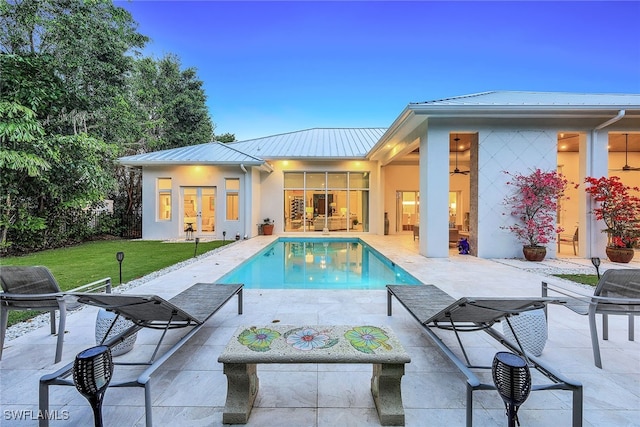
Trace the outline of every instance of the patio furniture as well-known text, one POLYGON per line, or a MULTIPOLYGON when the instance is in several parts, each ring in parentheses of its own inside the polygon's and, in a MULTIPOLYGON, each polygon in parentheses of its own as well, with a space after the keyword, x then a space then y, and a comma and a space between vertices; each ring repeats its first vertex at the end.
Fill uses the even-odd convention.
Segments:
POLYGON ((110 349, 106 346, 97 346, 84 350, 77 355, 74 363, 73 374, 74 381, 77 389, 89 402, 92 408, 94 415, 94 427, 103 427, 102 412, 102 404, 105 392, 110 382, 113 375, 113 363, 110 349))
POLYGON ((602 368, 595 314, 602 314, 603 340, 608 340, 608 315, 628 315, 628 341, 634 341, 634 317, 640 315, 640 269, 609 269, 601 277, 592 296, 585 295, 557 285, 542 281, 542 296, 546 297, 550 292, 567 297, 560 301, 568 308, 581 315, 588 315, 595 367, 602 368))
POLYGON ((575 232, 572 234, 563 234, 565 233, 558 234, 557 240, 558 248, 558 253, 560 253, 561 243, 571 243, 573 247, 574 256, 575 255, 577 255, 578 237, 578 228, 576 228, 575 232))
POLYGON ((371 381, 371 390, 381 424, 386 425, 405 425, 405 417, 401 393, 401 380, 404 373, 404 365, 411 360, 398 339, 389 327, 332 325, 328 326, 292 326, 271 324, 266 326, 242 326, 238 328, 217 360, 223 364, 228 383, 226 402, 222 420, 223 424, 247 424, 258 390, 259 384, 256 365, 279 363, 295 364, 306 363, 373 364, 373 373, 371 381))
POLYGON ((8 320, 8 312, 14 310, 50 311, 50 320, 51 334, 56 335, 55 311, 59 311, 58 334, 55 358, 55 363, 59 362, 62 356, 66 318, 66 314, 70 301, 64 296, 71 292, 92 292, 103 289, 109 294, 111 290, 111 279, 108 277, 71 290, 63 292, 49 269, 43 266, 1 266, 0 271, 0 280, 3 291, 0 295, 0 359, 1 361, 8 320))
MULTIPOLYGON (((163 331, 149 360, 138 362, 115 362, 114 365, 135 365, 148 366, 136 379, 112 381, 109 387, 143 387, 145 392, 145 404, 146 426, 152 427, 151 387, 150 383, 151 375, 198 332, 208 319, 212 316, 237 294, 238 300, 238 314, 242 314, 243 301, 242 296, 243 284, 228 285, 207 283, 197 283, 169 300, 168 301, 156 295, 101 294, 75 294, 79 302, 95 306, 109 310, 133 322, 133 326, 101 344, 112 348, 143 328, 157 329, 163 331), (187 327, 193 327, 165 351, 165 353, 156 358, 168 330, 187 327)), ((73 381, 69 379, 73 370, 73 362, 57 371, 41 377, 39 389, 39 407, 42 414, 49 410, 49 385, 74 386, 73 381)), ((47 427, 49 422, 46 416, 39 419, 39 427, 47 427)))
POLYGON ((480 366, 472 364, 460 336, 460 332, 484 331, 512 352, 523 357, 529 366, 535 369, 550 381, 532 385, 532 391, 547 390, 569 390, 573 395, 572 427, 582 426, 583 393, 582 385, 578 382, 567 379, 522 348, 516 332, 512 330, 516 339, 516 344, 509 341, 492 326, 497 322, 503 320, 510 324, 510 317, 526 311, 542 308, 554 300, 547 298, 498 298, 488 297, 455 299, 434 285, 387 285, 387 315, 392 316, 392 300, 394 296, 422 326, 425 332, 440 349, 467 378, 466 409, 466 427, 472 427, 473 405, 473 392, 477 390, 496 390, 495 384, 481 382, 472 369, 491 369, 491 366, 480 366), (446 345, 434 331, 439 329, 451 331, 455 334, 464 362, 446 345))

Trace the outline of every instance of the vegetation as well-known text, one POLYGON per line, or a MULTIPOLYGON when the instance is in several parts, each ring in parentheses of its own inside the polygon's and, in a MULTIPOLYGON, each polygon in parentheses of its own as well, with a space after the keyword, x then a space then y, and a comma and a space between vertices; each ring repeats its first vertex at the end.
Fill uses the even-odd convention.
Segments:
POLYGON ((23 253, 67 245, 85 240, 104 231, 87 226, 94 209, 99 209, 105 199, 114 200, 115 220, 122 214, 139 214, 141 206, 141 182, 139 170, 124 168, 116 163, 117 157, 208 142, 212 140, 234 141, 233 133, 214 137, 214 126, 207 108, 203 84, 194 68, 183 68, 178 57, 170 53, 161 59, 145 58, 139 53, 149 39, 137 31, 137 24, 129 12, 114 5, 111 0, 2 0, 0 4, 0 165, 0 255, 23 253))
POLYGON ((544 171, 537 169, 527 175, 506 173, 512 180, 506 183, 513 188, 512 193, 505 198, 504 203, 508 206, 510 215, 514 217, 517 222, 510 226, 502 227, 511 231, 526 246, 534 247, 543 246, 554 240, 563 229, 556 226, 556 217, 558 201, 563 195, 568 181, 559 173, 555 171, 544 171))
POLYGON ((597 275, 585 274, 556 274, 554 276, 573 281, 579 283, 594 286, 594 288, 597 284, 599 279, 598 279, 597 275))
MULTIPOLYGON (((71 247, 43 251, 24 256, 3 258, 2 266, 15 265, 27 266, 42 265, 49 268, 58 282, 62 290, 68 290, 107 277, 111 277, 113 286, 117 286, 119 282, 119 265, 115 256, 117 252, 124 252, 125 256, 122 265, 122 279, 125 283, 193 257, 195 252, 195 243, 165 243, 157 241, 117 240, 90 242, 71 247)), ((232 241, 214 241, 210 242, 199 242, 197 250, 199 255, 230 243, 232 241)), ((39 312, 11 311, 9 315, 9 325, 34 316, 39 312)))

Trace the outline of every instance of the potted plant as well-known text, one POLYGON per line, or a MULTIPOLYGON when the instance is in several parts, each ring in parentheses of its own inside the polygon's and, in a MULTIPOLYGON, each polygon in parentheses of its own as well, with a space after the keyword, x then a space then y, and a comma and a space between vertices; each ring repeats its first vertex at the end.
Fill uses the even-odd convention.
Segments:
POLYGON ((511 230, 523 244, 523 254, 528 261, 542 261, 546 255, 546 244, 555 240, 557 235, 564 230, 556 225, 556 216, 559 198, 563 197, 567 182, 563 175, 555 171, 544 171, 537 169, 527 175, 504 172, 512 178, 507 184, 513 188, 512 193, 505 197, 504 202, 509 208, 511 216, 516 217, 517 223, 500 228, 511 230))
POLYGON ((262 227, 262 231, 263 235, 272 235, 274 227, 274 223, 269 219, 271 218, 264 218, 263 221, 262 227))
POLYGON ((630 192, 639 192, 640 188, 627 186, 621 182, 618 176, 596 178, 590 177, 585 178, 585 183, 590 185, 584 188, 587 193, 597 205, 592 211, 597 220, 603 220, 606 226, 602 231, 608 233, 610 238, 606 251, 608 257, 611 261, 629 263, 634 255, 633 247, 640 239, 640 198, 630 192))

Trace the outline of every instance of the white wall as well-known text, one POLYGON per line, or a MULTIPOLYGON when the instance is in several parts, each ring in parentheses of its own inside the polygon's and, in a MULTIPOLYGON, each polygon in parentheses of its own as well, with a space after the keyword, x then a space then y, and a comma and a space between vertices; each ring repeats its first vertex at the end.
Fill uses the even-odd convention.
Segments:
MULTIPOLYGON (((544 170, 557 170, 557 129, 518 130, 514 129, 500 129, 495 127, 491 129, 479 129, 478 166, 479 171, 478 178, 478 242, 477 255, 482 258, 503 258, 522 257, 522 245, 509 230, 501 228, 513 224, 514 220, 503 203, 504 198, 510 189, 506 184, 509 180, 509 176, 503 172, 527 174, 537 168, 544 170)), ((547 257, 551 258, 555 257, 555 247, 550 244, 547 248, 547 257)))
POLYGON ((143 167, 143 190, 142 205, 143 225, 142 238, 148 240, 156 240, 177 239, 185 237, 182 207, 181 202, 181 187, 188 186, 199 186, 216 187, 216 205, 214 238, 222 239, 222 231, 226 231, 226 239, 233 239, 238 232, 242 237, 246 231, 242 218, 238 221, 226 221, 225 178, 240 178, 240 213, 245 212, 247 200, 243 195, 246 191, 246 176, 239 166, 227 167, 205 166, 189 166, 169 166, 143 167), (172 178, 172 219, 167 221, 158 221, 157 216, 157 178, 172 178))

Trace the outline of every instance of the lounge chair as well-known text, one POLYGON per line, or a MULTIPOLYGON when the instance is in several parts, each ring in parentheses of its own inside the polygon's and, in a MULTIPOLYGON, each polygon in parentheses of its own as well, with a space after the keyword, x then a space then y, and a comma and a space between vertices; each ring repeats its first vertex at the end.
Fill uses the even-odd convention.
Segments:
MULTIPOLYGON (((149 366, 135 380, 112 381, 108 387, 143 387, 145 391, 145 410, 147 427, 152 427, 152 414, 150 377, 155 371, 197 333, 207 320, 235 296, 238 295, 238 314, 242 314, 243 301, 242 296, 243 284, 228 285, 207 283, 197 283, 168 301, 156 295, 139 295, 117 294, 102 295, 96 294, 76 294, 75 297, 82 303, 96 306, 117 313, 114 323, 120 315, 133 322, 133 326, 100 344, 112 347, 124 341, 128 337, 143 328, 161 329, 163 332, 149 361, 120 363, 124 365, 144 365, 149 366), (156 357, 167 331, 170 329, 192 327, 189 331, 184 335, 163 354, 157 358, 156 357)), ((39 406, 41 413, 49 413, 49 385, 75 386, 72 380, 73 362, 53 373, 41 377, 39 389, 39 406)), ((48 427, 48 417, 41 417, 39 421, 40 427, 48 427)), ((121 364, 115 361, 115 365, 121 364)))
POLYGON ((0 295, 0 359, 1 361, 8 320, 8 311, 19 310, 50 311, 50 320, 51 334, 56 335, 55 311, 59 311, 58 335, 55 359, 55 363, 59 362, 62 356, 67 307, 67 300, 64 295, 69 292, 91 292, 104 289, 107 293, 111 293, 111 278, 105 278, 66 292, 62 292, 55 278, 48 268, 41 266, 2 266, 0 270, 0 280, 3 291, 0 295))
POLYGON ((568 390, 573 392, 573 427, 582 426, 583 391, 580 383, 566 379, 529 353, 522 349, 515 330, 511 328, 517 342, 513 343, 508 340, 492 326, 497 322, 503 320, 509 322, 509 317, 526 311, 543 308, 552 299, 544 298, 487 298, 489 297, 455 299, 434 285, 387 285, 387 314, 392 316, 392 300, 394 296, 422 326, 427 334, 441 350, 467 378, 467 393, 466 422, 467 427, 472 427, 473 403, 473 390, 496 390, 495 384, 482 383, 471 369, 491 369, 491 366, 478 366, 471 363, 460 336, 459 332, 484 331, 510 350, 522 356, 530 366, 549 379, 549 383, 531 385, 533 390, 568 390), (442 341, 434 331, 438 329, 453 331, 464 357, 465 363, 442 341))
POLYGON ((628 315, 629 320, 628 327, 628 341, 634 341, 634 316, 640 316, 640 269, 612 269, 606 271, 599 280, 595 290, 593 296, 584 295, 560 286, 542 282, 542 296, 546 297, 550 293, 559 294, 565 297, 561 302, 573 311, 582 315, 588 315, 595 367, 602 368, 602 364, 596 322, 596 314, 602 314, 603 339, 608 341, 608 315, 628 315))

